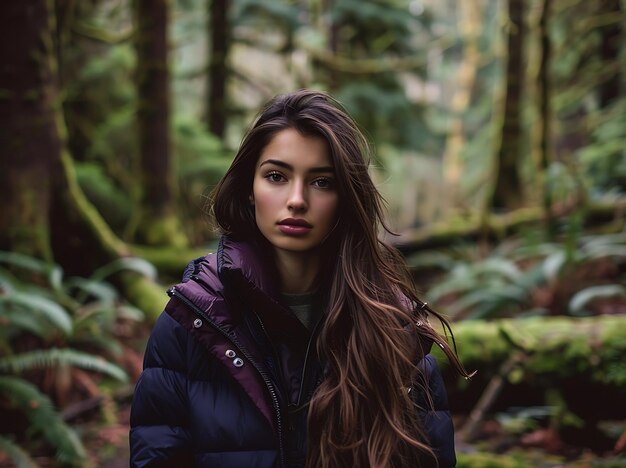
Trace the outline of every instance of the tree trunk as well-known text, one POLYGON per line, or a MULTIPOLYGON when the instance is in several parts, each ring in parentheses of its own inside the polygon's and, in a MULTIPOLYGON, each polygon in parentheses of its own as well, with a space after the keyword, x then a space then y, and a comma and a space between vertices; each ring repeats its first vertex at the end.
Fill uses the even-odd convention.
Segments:
MULTIPOLYGON (((0 2, 0 59, 4 65, 0 70, 0 149, 0 182, 3 188, 3 202, 0 217, 0 249, 21 253, 61 264, 66 274, 90 274, 94 268, 128 254, 128 247, 114 235, 95 209, 87 200, 77 183, 72 160, 66 148, 66 134, 57 82, 57 66, 54 42, 56 23, 48 0, 34 0, 29 2, 0 2)), ((142 277, 130 275, 122 279, 122 288, 133 303, 143 303, 145 312, 159 313, 165 300, 160 287, 142 277)))
MULTIPOLYGON (((615 21, 609 25, 605 26, 600 29, 601 34, 600 53, 601 58, 607 65, 612 66, 619 61, 621 34, 622 36, 622 22, 615 21)), ((618 69, 608 80, 603 83, 599 90, 600 107, 605 108, 621 96, 621 75, 618 69)), ((622 16, 620 0, 605 0, 600 3, 600 14, 607 15, 615 15, 616 19, 622 16)))
POLYGON ((491 203, 492 207, 501 210, 514 209, 523 206, 523 195, 520 171, 520 161, 522 153, 522 128, 521 124, 522 102, 522 93, 524 82, 524 69, 523 65, 524 57, 525 28, 524 24, 525 0, 508 0, 509 17, 506 76, 506 86, 503 123, 501 131, 500 141, 496 164, 496 183, 491 203))
POLYGON ((228 15, 230 0, 211 0, 209 10, 208 34, 210 38, 210 55, 208 71, 207 100, 207 116, 208 130, 223 140, 227 123, 226 86, 228 75, 227 61, 230 45, 230 27, 228 15))
POLYGON ((138 175, 139 184, 138 207, 129 228, 129 234, 139 242, 151 245, 168 245, 185 246, 187 242, 183 234, 175 212, 174 194, 175 178, 172 172, 169 123, 170 113, 167 31, 168 21, 169 0, 134 0, 134 10, 136 22, 137 79, 138 103, 137 116, 139 160, 138 175))
POLYGON ((0 249, 17 251, 52 261, 52 253, 49 241, 49 212, 51 188, 50 182, 56 180, 60 169, 55 162, 55 155, 60 155, 61 141, 55 129, 55 113, 59 106, 59 99, 55 82, 55 63, 50 59, 54 54, 54 42, 50 24, 51 18, 45 0, 27 2, 0 2, 0 59, 3 65, 0 69, 0 146, 0 183, 3 189, 2 212, 0 216, 0 249))
POLYGON ((457 23, 463 37, 464 55, 457 72, 457 85, 450 104, 451 118, 443 158, 443 173, 448 192, 447 205, 453 207, 458 207, 463 201, 459 190, 463 169, 462 152, 464 145, 464 114, 469 106, 479 64, 480 55, 478 43, 482 22, 480 4, 475 0, 467 0, 459 4, 457 23))
POLYGON ((546 230, 550 238, 556 234, 555 220, 552 214, 552 201, 551 190, 547 178, 548 169, 551 161, 551 129, 552 115, 550 101, 551 97, 550 76, 550 70, 552 54, 552 50, 549 32, 549 23, 552 0, 543 0, 543 6, 539 23, 541 55, 540 66, 538 74, 538 84, 539 100, 538 105, 540 118, 539 133, 539 165, 538 172, 541 183, 542 203, 545 218, 546 230))

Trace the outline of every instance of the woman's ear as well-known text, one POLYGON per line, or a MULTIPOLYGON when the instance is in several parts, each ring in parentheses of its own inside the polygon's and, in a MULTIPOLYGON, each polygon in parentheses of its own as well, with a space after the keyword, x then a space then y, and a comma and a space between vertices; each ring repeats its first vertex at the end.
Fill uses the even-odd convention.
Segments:
POLYGON ((251 206, 254 206, 255 202, 254 203, 254 198, 253 194, 250 194, 249 197, 249 202, 251 206))

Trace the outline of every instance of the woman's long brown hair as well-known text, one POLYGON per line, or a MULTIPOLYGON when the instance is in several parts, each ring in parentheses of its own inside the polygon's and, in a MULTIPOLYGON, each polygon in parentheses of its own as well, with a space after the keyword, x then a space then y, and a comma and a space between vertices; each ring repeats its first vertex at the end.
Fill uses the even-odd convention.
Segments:
POLYGON ((459 373, 468 377, 454 350, 427 322, 427 314, 435 315, 447 328, 447 322, 418 298, 405 262, 399 253, 379 239, 380 229, 389 230, 383 220, 383 201, 368 172, 370 154, 367 142, 353 121, 335 100, 322 93, 303 90, 277 97, 266 106, 247 133, 230 168, 213 193, 211 209, 222 232, 241 239, 259 234, 248 199, 257 160, 262 150, 276 133, 287 128, 295 128, 303 134, 325 138, 334 165, 340 204, 337 224, 323 245, 326 260, 322 272, 328 297, 326 316, 317 342, 318 352, 326 364, 324 378, 310 401, 308 426, 307 467, 371 467, 432 465, 435 458, 425 438, 417 413, 419 409, 407 390, 413 386, 417 392, 425 392, 428 401, 427 376, 421 375, 417 363, 428 351, 432 342, 440 346, 459 373))

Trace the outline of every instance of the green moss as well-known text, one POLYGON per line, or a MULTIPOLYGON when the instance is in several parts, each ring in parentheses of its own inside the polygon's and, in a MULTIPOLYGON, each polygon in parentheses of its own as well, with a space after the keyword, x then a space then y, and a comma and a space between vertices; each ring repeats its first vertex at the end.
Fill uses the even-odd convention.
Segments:
POLYGON ((550 457, 542 454, 529 451, 527 452, 513 452, 502 455, 484 452, 477 452, 469 454, 457 453, 457 468, 526 468, 530 466, 544 466, 548 463, 557 465, 564 461, 557 457, 550 457))
POLYGON ((124 297, 132 304, 144 312, 147 319, 150 323, 154 323, 164 308, 168 300, 164 286, 156 283, 149 279, 131 272, 126 272, 121 275, 122 288, 124 297))
MULTIPOLYGON (((469 368, 477 368, 482 373, 492 376, 512 353, 521 347, 528 355, 528 359, 522 367, 525 373, 541 377, 564 377, 576 375, 601 384, 612 384, 623 385, 626 381, 626 364, 622 358, 626 353, 626 316, 599 316, 582 318, 554 317, 555 318, 535 317, 523 319, 507 319, 492 321, 474 321, 460 322, 452 325, 461 361, 469 368)), ((443 367, 447 366, 446 359, 439 359, 443 367)))

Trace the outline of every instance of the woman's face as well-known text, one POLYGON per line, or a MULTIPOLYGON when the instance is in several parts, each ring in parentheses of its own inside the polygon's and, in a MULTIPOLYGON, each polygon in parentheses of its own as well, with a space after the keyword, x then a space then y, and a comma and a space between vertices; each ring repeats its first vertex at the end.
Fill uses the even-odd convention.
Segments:
POLYGON ((331 231, 335 224, 338 210, 338 196, 333 166, 326 141, 318 137, 304 136, 295 129, 285 129, 277 133, 264 148, 256 165, 251 200, 254 205, 257 225, 262 234, 277 250, 291 252, 308 252, 319 246, 331 231))

